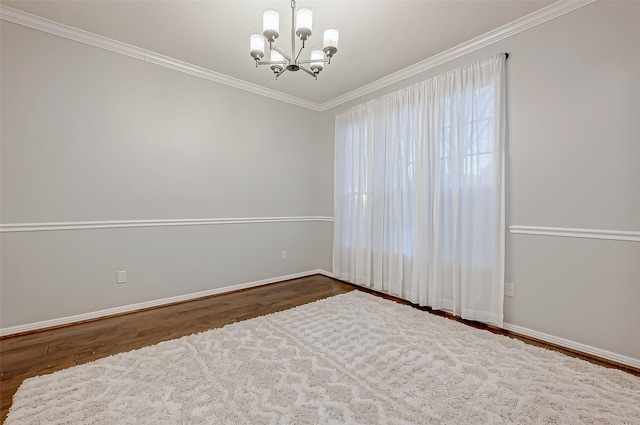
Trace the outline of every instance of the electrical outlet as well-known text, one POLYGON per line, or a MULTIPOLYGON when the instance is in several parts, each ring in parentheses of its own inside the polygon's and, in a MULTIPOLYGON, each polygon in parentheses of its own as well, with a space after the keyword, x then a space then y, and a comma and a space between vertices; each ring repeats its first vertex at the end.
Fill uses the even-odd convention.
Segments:
POLYGON ((283 249, 281 259, 283 260, 287 260, 288 256, 287 252, 288 251, 284 250, 283 249))
POLYGON ((117 282, 118 284, 122 284, 127 282, 127 272, 126 270, 124 271, 118 271, 117 274, 117 282))
POLYGON ((506 282, 504 286, 504 295, 507 297, 515 297, 515 285, 514 283, 510 283, 506 282))

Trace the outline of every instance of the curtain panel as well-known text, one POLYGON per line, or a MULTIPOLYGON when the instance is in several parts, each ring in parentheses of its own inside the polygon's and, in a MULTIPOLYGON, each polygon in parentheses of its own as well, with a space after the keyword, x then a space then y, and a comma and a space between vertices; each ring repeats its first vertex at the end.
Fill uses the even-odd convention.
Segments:
POLYGON ((337 278, 397 296, 417 304, 451 312, 464 318, 502 326, 505 243, 505 53, 470 64, 377 99, 354 107, 336 116, 334 172, 334 223, 333 268, 337 278))

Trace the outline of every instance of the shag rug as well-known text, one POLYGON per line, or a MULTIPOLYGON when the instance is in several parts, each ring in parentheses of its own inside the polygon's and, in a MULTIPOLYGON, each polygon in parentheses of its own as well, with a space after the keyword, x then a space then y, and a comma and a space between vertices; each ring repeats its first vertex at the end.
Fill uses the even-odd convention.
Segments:
POLYGON ((361 292, 355 291, 288 310, 113 356, 46 375, 25 380, 15 396, 5 424, 138 424, 439 424, 640 424, 640 378, 484 331, 361 292))

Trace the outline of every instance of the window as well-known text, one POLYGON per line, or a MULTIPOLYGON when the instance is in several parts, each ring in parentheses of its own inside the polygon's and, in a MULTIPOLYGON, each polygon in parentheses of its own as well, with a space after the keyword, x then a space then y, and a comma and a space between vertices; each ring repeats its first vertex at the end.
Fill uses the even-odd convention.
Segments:
MULTIPOLYGON (((456 281, 479 281, 472 288, 487 287, 489 294, 501 293, 500 271, 495 266, 503 263, 504 206, 503 191, 503 108, 501 104, 504 80, 503 55, 464 67, 353 108, 336 117, 334 230, 334 272, 342 279, 383 289, 413 301, 428 297, 428 292, 418 289, 420 284, 449 285, 456 281)), ((454 300, 454 288, 442 287, 436 292, 442 304, 454 306, 461 300, 454 300)))

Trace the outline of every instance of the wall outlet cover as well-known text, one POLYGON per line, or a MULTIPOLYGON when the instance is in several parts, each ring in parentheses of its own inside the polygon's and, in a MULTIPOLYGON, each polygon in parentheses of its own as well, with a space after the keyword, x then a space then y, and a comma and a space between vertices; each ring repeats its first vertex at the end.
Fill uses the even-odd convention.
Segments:
POLYGON ((513 283, 505 283, 504 288, 504 295, 507 297, 515 297, 515 284, 513 283))
POLYGON ((122 284, 127 282, 127 272, 125 271, 118 271, 117 274, 117 282, 118 284, 122 284))

